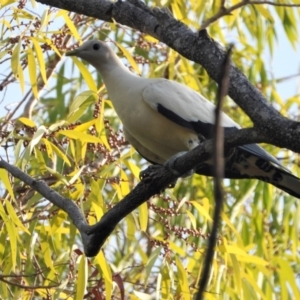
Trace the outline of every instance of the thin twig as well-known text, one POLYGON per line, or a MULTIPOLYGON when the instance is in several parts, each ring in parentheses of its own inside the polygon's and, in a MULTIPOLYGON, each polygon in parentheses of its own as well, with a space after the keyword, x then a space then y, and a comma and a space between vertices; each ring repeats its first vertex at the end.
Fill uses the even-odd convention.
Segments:
POLYGON ((217 104, 215 112, 214 145, 213 144, 214 152, 213 150, 214 170, 214 187, 215 207, 212 230, 208 242, 208 246, 206 254, 205 261, 200 280, 199 285, 199 290, 196 299, 198 300, 203 299, 205 289, 207 285, 210 274, 212 261, 213 261, 215 245, 216 245, 220 216, 222 210, 223 204, 223 195, 222 180, 224 177, 224 130, 221 124, 221 116, 222 112, 221 109, 224 97, 227 95, 229 83, 230 62, 230 58, 233 46, 232 43, 228 49, 227 54, 224 60, 218 94, 217 104))
POLYGON ((242 1, 236 4, 231 7, 227 8, 224 6, 224 2, 223 1, 218 12, 210 18, 209 18, 203 22, 199 30, 202 30, 208 27, 208 26, 224 16, 229 15, 234 11, 243 7, 250 4, 251 5, 261 5, 265 4, 273 6, 284 7, 300 7, 300 4, 277 3, 276 3, 269 1, 260 1, 242 0, 242 1))

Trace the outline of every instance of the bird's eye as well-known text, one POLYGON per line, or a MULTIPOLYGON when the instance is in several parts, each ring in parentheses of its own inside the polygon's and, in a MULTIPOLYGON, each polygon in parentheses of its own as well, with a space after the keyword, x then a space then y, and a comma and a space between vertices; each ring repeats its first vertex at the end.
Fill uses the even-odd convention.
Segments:
POLYGON ((99 50, 100 49, 100 45, 98 44, 94 44, 93 47, 94 50, 99 50))

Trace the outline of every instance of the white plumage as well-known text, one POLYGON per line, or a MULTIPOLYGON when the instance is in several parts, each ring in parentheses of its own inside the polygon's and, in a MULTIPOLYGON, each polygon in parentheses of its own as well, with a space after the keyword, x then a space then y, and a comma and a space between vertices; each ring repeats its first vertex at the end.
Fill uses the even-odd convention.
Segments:
MULTIPOLYGON (((68 56, 78 56, 91 64, 98 70, 102 77, 114 107, 123 124, 125 137, 140 154, 151 163, 162 164, 179 152, 191 150, 199 144, 201 140, 211 138, 214 124, 214 114, 215 106, 197 92, 182 84, 164 79, 148 79, 137 76, 128 70, 113 51, 104 42, 92 40, 85 43, 75 50, 67 53, 68 56)), ((300 180, 284 169, 276 159, 256 144, 252 144, 236 148, 233 155, 227 159, 225 166, 225 178, 256 178, 271 183, 285 191, 299 198, 300 194, 300 180)), ((241 127, 223 112, 222 117, 222 125, 226 131, 237 130, 241 127)), ((209 161, 197 168, 196 173, 212 176, 212 169, 209 161)))

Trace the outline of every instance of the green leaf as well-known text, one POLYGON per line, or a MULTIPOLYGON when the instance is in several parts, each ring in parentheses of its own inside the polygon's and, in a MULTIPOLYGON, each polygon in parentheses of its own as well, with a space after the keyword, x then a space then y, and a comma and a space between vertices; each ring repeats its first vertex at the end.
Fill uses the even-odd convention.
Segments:
POLYGON ((40 68, 40 72, 42 77, 45 84, 46 85, 48 85, 47 81, 47 77, 45 63, 44 57, 42 49, 39 44, 38 40, 36 38, 32 37, 30 37, 30 39, 33 43, 35 51, 35 52, 38 62, 40 68))
POLYGON ((23 70, 21 64, 20 52, 21 50, 22 41, 20 38, 17 44, 14 48, 12 53, 11 62, 11 68, 13 73, 16 78, 17 79, 19 80, 22 92, 24 92, 24 88, 25 84, 23 70))
POLYGON ((17 231, 12 222, 8 217, 5 212, 4 208, 1 202, 0 203, 0 215, 6 227, 8 233, 8 237, 10 245, 10 253, 9 258, 11 259, 12 267, 13 271, 15 271, 16 264, 17 250, 17 231))
POLYGON ((151 273, 151 271, 155 263, 159 257, 160 253, 161 253, 162 247, 158 247, 158 248, 154 250, 148 260, 148 262, 145 269, 145 275, 144 286, 146 287, 148 280, 149 277, 151 273))
POLYGON ((187 277, 187 273, 182 264, 178 256, 175 256, 175 260, 177 268, 177 272, 179 284, 179 292, 180 292, 182 297, 187 300, 192 300, 187 277))

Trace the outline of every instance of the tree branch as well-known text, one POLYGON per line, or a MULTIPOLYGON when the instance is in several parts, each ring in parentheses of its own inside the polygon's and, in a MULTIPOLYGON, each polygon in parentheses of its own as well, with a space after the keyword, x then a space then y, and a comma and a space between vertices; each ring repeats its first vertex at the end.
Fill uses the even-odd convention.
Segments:
MULTIPOLYGON (((95 256, 99 251, 106 240, 120 221, 127 215, 143 203, 166 188, 178 178, 162 166, 154 172, 150 172, 148 176, 135 187, 129 194, 106 213, 97 224, 89 227, 82 213, 74 201, 63 197, 47 186, 45 182, 35 180, 18 168, 0 159, 0 167, 6 170, 14 177, 19 179, 39 193, 45 198, 68 214, 81 235, 86 256, 95 256)), ((181 175, 187 172, 211 157, 213 151, 212 140, 207 140, 186 154, 178 158, 174 164, 175 169, 179 171, 181 175)), ((251 143, 264 142, 268 141, 261 138, 263 137, 255 128, 250 129, 243 129, 228 135, 225 139, 225 151, 233 147, 251 143)))
POLYGON ((265 4, 273 6, 284 7, 300 7, 300 4, 277 3, 276 3, 269 1, 260 1, 242 0, 242 1, 232 6, 233 7, 226 8, 223 2, 220 7, 219 11, 214 15, 203 22, 200 28, 200 30, 202 30, 206 28, 213 23, 223 17, 227 15, 229 15, 234 11, 250 4, 253 5, 261 5, 265 4))

